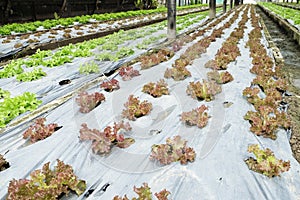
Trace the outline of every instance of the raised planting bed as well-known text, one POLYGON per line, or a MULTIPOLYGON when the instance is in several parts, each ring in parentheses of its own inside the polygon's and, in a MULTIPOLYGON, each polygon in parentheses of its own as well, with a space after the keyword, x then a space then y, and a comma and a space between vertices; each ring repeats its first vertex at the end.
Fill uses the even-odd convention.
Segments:
POLYGON ((289 8, 296 9, 296 10, 300 10, 300 5, 295 3, 289 3, 277 2, 273 2, 274 4, 289 8))
MULTIPOLYGON (((210 199, 296 199, 300 194, 297 189, 300 185, 299 164, 293 157, 290 151, 288 132, 284 129, 278 129, 274 132, 276 140, 256 135, 249 128, 254 125, 243 119, 248 110, 255 112, 256 106, 247 101, 248 96, 243 96, 243 90, 253 84, 259 85, 265 83, 259 97, 263 101, 268 89, 274 89, 281 93, 285 90, 283 82, 276 82, 276 88, 271 88, 271 80, 260 83, 251 83, 257 79, 257 74, 250 72, 256 69, 257 55, 263 55, 261 62, 268 67, 275 66, 271 51, 268 47, 253 7, 244 5, 234 9, 206 25, 198 28, 166 46, 122 67, 114 73, 98 79, 70 99, 40 115, 48 120, 42 126, 47 133, 56 124, 62 127, 46 138, 33 143, 29 139, 23 139, 23 133, 36 127, 33 122, 27 122, 6 131, 0 135, 0 153, 11 166, 0 173, 0 198, 5 198, 18 193, 7 188, 19 179, 36 180, 35 177, 43 177, 41 171, 34 171, 44 168, 46 172, 53 171, 54 181, 58 170, 67 166, 69 177, 75 181, 65 191, 70 193, 59 197, 63 199, 126 199, 133 197, 144 199, 199 199, 199 196, 210 199), (204 66, 209 61, 228 54, 221 49, 234 37, 237 41, 230 44, 232 48, 238 48, 240 54, 226 63, 226 70, 234 79, 224 84, 216 83, 206 75, 214 70, 204 66), (189 93, 191 83, 199 83, 204 87, 194 87, 195 94, 213 94, 212 98, 193 98, 189 93), (82 113, 78 101, 84 91, 88 94, 81 103, 92 102, 87 112, 82 113), (102 93, 105 99, 101 98, 101 103, 97 105, 96 101, 97 93, 102 93), (105 91, 104 86, 117 85, 114 90, 105 91), (148 67, 143 68, 146 58, 152 62, 148 67), (57 158, 61 167, 54 168, 57 158), (220 88, 219 93, 215 93, 214 87, 220 88)), ((267 70, 275 81, 279 80, 280 74, 267 70)), ((48 185, 47 179, 40 179, 44 187, 48 185)))
MULTIPOLYGON (((120 31, 111 35, 101 38, 87 41, 74 45, 70 45, 51 51, 38 50, 35 54, 23 59, 13 60, 0 71, 0 82, 1 88, 9 90, 13 94, 18 94, 22 91, 29 91, 37 94, 38 99, 42 101, 43 106, 55 99, 64 95, 68 96, 68 93, 81 87, 87 81, 93 80, 97 77, 110 72, 119 67, 124 63, 144 53, 149 49, 165 39, 165 25, 166 21, 160 23, 143 27, 136 30, 120 31), (15 88, 15 82, 18 82, 17 86, 15 88), (130 43, 132 46, 125 46, 130 43)), ((205 14, 195 17, 195 24, 190 24, 180 19, 178 25, 182 27, 181 32, 191 30, 196 26, 204 22, 205 14)), ((6 120, 5 124, 9 123, 12 118, 10 116, 10 120, 6 120)), ((182 16, 183 20, 190 16, 182 16)))
POLYGON ((270 3, 261 3, 258 5, 261 5, 265 7, 283 18, 287 20, 293 25, 294 25, 299 29, 297 26, 300 24, 300 19, 299 15, 300 11, 290 8, 282 7, 282 6, 270 3))
POLYGON ((300 11, 298 10, 294 10, 289 8, 285 8, 274 4, 262 3, 257 5, 270 17, 283 28, 291 35, 296 42, 300 45, 300 11))
MULTIPOLYGON (((103 20, 98 16, 99 20, 88 18, 89 20, 84 23, 76 22, 76 25, 64 25, 57 20, 56 26, 50 29, 41 30, 37 31, 19 34, 15 34, 4 36, 0 39, 0 41, 2 48, 1 61, 13 57, 19 57, 32 54, 38 49, 51 49, 66 45, 70 43, 75 43, 107 35, 120 30, 126 30, 151 24, 166 20, 166 14, 165 9, 160 9, 160 11, 154 12, 148 11, 151 14, 142 15, 142 13, 147 11, 131 11, 121 13, 105 14, 102 15, 103 20)), ((192 13, 198 13, 207 10, 207 7, 201 6, 194 8, 179 9, 178 16, 183 16, 192 13)), ((70 19, 62 19, 59 21, 75 21, 70 19)), ((23 28, 22 24, 15 24, 14 26, 19 26, 23 28)), ((51 24, 51 20, 47 22, 51 24)), ((80 18, 86 17, 84 15, 80 18)), ((3 29, 5 29, 4 25, 3 29)))
MULTIPOLYGON (((29 32, 33 32, 40 28, 47 29, 55 28, 57 26, 67 27, 72 26, 79 24, 85 24, 97 21, 97 22, 113 20, 131 17, 161 13, 166 12, 167 9, 164 7, 154 9, 122 12, 112 13, 106 13, 102 14, 86 15, 79 16, 66 18, 51 19, 43 21, 29 22, 20 24, 16 23, 8 24, 1 27, 0 32, 1 35, 7 35, 24 33, 29 32)), ((180 10, 194 9, 194 11, 200 9, 205 5, 197 4, 199 5, 185 6, 176 8, 180 10)))

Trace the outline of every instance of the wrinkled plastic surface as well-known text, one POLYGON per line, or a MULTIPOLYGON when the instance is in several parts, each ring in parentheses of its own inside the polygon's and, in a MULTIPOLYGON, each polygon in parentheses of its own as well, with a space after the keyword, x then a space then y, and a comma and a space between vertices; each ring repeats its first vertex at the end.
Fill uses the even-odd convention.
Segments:
MULTIPOLYGON (((96 26, 91 23, 89 24, 81 24, 77 22, 73 25, 78 25, 79 29, 72 26, 67 27, 63 28, 60 26, 55 27, 49 30, 46 30, 42 27, 40 27, 36 30, 44 32, 40 35, 36 35, 35 33, 30 34, 29 38, 22 38, 23 35, 17 36, 13 39, 8 39, 11 41, 8 43, 2 43, 9 38, 5 36, 0 37, 0 60, 15 54, 20 51, 29 46, 36 45, 63 40, 67 38, 63 35, 67 33, 70 37, 74 38, 83 35, 87 35, 100 32, 105 32, 109 30, 129 26, 131 26, 140 22, 151 22, 149 21, 154 20, 167 16, 163 13, 153 15, 141 17, 134 19, 130 18, 117 20, 110 24, 101 22, 96 26), (36 40, 36 42, 30 43, 29 40, 36 40), (21 47, 15 47, 16 44, 21 44, 21 47), (55 34, 51 33, 51 30, 55 30, 55 34), (65 29, 68 29, 68 32, 65 32, 65 29)), ((191 11, 200 11, 204 8, 201 7, 199 8, 179 11, 181 14, 190 12, 191 11)), ((90 21, 94 23, 98 21, 94 20, 90 21)), ((11 33, 14 35, 19 33, 11 33)))
MULTIPOLYGON (((222 92, 211 102, 200 102, 186 95, 185 91, 189 82, 206 78, 206 74, 210 69, 204 68, 204 64, 214 56, 221 45, 237 25, 240 18, 228 29, 224 30, 224 35, 211 44, 207 51, 188 68, 192 76, 183 81, 177 82, 172 79, 166 79, 170 89, 170 95, 155 98, 141 92, 143 84, 156 81, 162 78, 165 70, 184 52, 191 43, 184 47, 170 60, 149 69, 140 71, 141 75, 134 78, 130 81, 122 81, 120 77, 116 76, 120 83, 120 89, 111 93, 103 92, 107 100, 88 114, 81 114, 74 98, 68 101, 45 115, 48 123, 54 122, 63 127, 47 139, 30 145, 28 141, 22 139, 22 134, 29 124, 21 125, 15 129, 0 135, 0 153, 8 152, 5 156, 10 163, 12 167, 0 173, 0 198, 5 198, 9 181, 14 178, 18 179, 28 177, 29 173, 35 169, 39 169, 45 163, 50 161, 53 167, 57 158, 73 166, 75 173, 79 178, 87 181, 88 188, 95 184, 95 191, 88 197, 71 195, 62 199, 111 199, 116 195, 135 196, 132 189, 134 185, 138 186, 147 181, 153 192, 157 192, 164 188, 170 191, 172 199, 266 199, 300 199, 300 184, 299 163, 293 158, 287 133, 281 129, 277 134, 278 138, 274 141, 267 138, 258 137, 249 131, 250 123, 242 118, 247 111, 254 109, 242 95, 243 89, 249 86, 254 76, 249 71, 251 67, 251 61, 249 49, 245 47, 251 27, 251 23, 247 21, 245 34, 239 45, 241 54, 236 61, 230 64, 228 70, 234 76, 234 81, 222 86, 222 92), (81 123, 87 123, 90 128, 96 128, 100 130, 116 121, 120 120, 123 105, 131 93, 143 100, 148 100, 154 105, 151 114, 130 122, 133 130, 124 136, 135 138, 136 142, 128 148, 124 149, 114 148, 109 156, 103 157, 92 154, 89 142, 80 142, 78 138, 81 123), (165 143, 166 138, 178 135, 189 141, 187 145, 193 147, 197 153, 195 162, 183 166, 179 163, 163 166, 149 159, 152 144, 165 143), (251 156, 247 151, 248 144, 258 143, 263 147, 272 149, 277 157, 284 160, 290 160, 291 164, 290 170, 277 177, 271 179, 267 177, 249 170, 244 160, 251 156), (184 125, 179 119, 180 114, 195 108, 203 104, 207 105, 211 116, 207 127, 201 129, 184 125), (223 104, 226 100, 233 103, 229 108, 224 108, 223 104), (203 149, 209 140, 213 144, 203 149), (156 130, 161 130, 160 134, 153 134, 156 130), (103 186, 109 184, 104 192, 103 186)), ((99 86, 94 86, 89 92, 100 91, 99 86)), ((139 62, 133 66, 139 70, 139 62)))

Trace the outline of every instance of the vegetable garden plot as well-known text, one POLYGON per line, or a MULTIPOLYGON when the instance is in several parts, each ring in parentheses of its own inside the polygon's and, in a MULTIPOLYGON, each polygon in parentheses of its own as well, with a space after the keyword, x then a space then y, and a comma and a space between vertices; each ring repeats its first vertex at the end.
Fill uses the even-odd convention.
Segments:
POLYGON ((295 3, 289 3, 277 2, 273 2, 274 4, 279 5, 285 7, 296 9, 300 10, 300 5, 295 3))
POLYGON ((271 11, 277 15, 285 19, 292 25, 298 29, 299 32, 300 30, 300 10, 296 10, 291 8, 282 7, 282 6, 270 3, 260 3, 260 5, 261 5, 267 9, 271 11))
MULTIPOLYGON (((219 25, 217 25, 216 28, 220 27, 221 26, 223 25, 221 24, 219 25)), ((227 21, 228 21, 228 20, 227 19, 227 21)), ((208 34, 209 34, 209 33, 208 32, 208 34)))
MULTIPOLYGON (((91 23, 92 22, 100 22, 119 19, 128 18, 137 16, 141 16, 154 14, 160 14, 166 12, 167 8, 163 7, 159 7, 161 8, 147 10, 129 11, 125 12, 109 13, 89 15, 85 15, 73 17, 56 19, 50 19, 43 21, 29 22, 21 24, 17 23, 8 24, 0 28, 0 35, 4 35, 17 34, 38 31, 39 28, 45 29, 49 29, 54 28, 58 25, 65 27, 74 26, 74 25, 91 23)), ((207 4, 199 4, 195 5, 182 6, 177 8, 178 11, 183 14, 193 12, 197 12, 203 8, 207 8, 207 4)))
MULTIPOLYGON (((160 19, 166 18, 166 13, 162 13, 162 11, 156 14, 140 16, 139 11, 123 13, 111 14, 96 15, 95 18, 99 19, 100 22, 90 17, 84 16, 80 16, 76 25, 72 24, 75 19, 71 18, 55 20, 48 20, 39 23, 45 27, 52 28, 48 30, 42 28, 40 31, 36 32, 14 35, 15 34, 10 35, 0 38, 0 42, 2 43, 0 51, 0 58, 15 54, 16 52, 20 51, 26 47, 35 48, 35 45, 39 46, 46 43, 64 40, 97 33, 111 31, 132 26, 137 24, 149 22, 160 19), (58 25, 54 27, 50 27, 53 23, 58 25), (130 17, 131 15, 136 16, 138 17, 130 17), (92 21, 92 24, 87 22, 92 21)), ((4 35, 6 31, 10 32, 10 26, 15 28, 12 30, 16 30, 23 29, 26 25, 15 24, 7 25, 7 31, 5 28, 6 26, 2 27, 2 31, 4 35), (21 29, 17 27, 21 26, 21 29)), ((187 14, 190 12, 205 10, 207 8, 200 7, 192 9, 184 10, 180 9, 179 15, 187 14)), ((33 22, 27 26, 36 26, 37 22, 33 22)))
MULTIPOLYGON (((15 95, 20 95, 25 91, 37 94, 37 97, 45 104, 79 87, 86 82, 96 78, 100 74, 107 73, 118 67, 127 60, 130 60, 161 41, 165 38, 165 30, 161 30, 165 22, 137 29, 140 31, 133 30, 125 31, 121 31, 112 35, 74 45, 69 45, 54 51, 39 51, 26 59, 20 59, 13 61, 0 71, 0 77, 4 78, 0 82, 2 88, 15 95), (15 76, 17 80, 9 77, 15 76), (42 82, 44 84, 36 84, 42 82)), ((206 13, 196 17, 196 23, 192 25, 181 19, 186 19, 190 15, 184 16, 179 18, 179 25, 183 32, 198 24, 201 24, 205 19, 206 13)), ((8 121, 0 126, 5 125, 8 121)))
MULTIPOLYGON (((4 197, 7 191, 8 182, 14 178, 18 179, 28 177, 29 172, 35 169, 40 169, 44 163, 51 161, 50 168, 54 166, 57 158, 72 166, 78 179, 87 181, 87 188, 96 189, 87 199, 112 199, 116 195, 134 197, 133 186, 140 187, 143 182, 147 182, 153 192, 158 192, 164 189, 169 190, 171 199, 198 199, 200 195, 207 199, 243 199, 247 198, 270 199, 297 199, 300 194, 296 189, 299 185, 299 165, 293 158, 291 154, 286 131, 282 130, 278 131, 276 141, 256 136, 249 131, 249 123, 242 118, 252 107, 243 96, 243 89, 249 86, 254 76, 250 71, 252 60, 249 49, 246 45, 249 39, 248 35, 253 29, 253 25, 246 19, 243 37, 237 45, 241 55, 227 65, 227 71, 232 74, 234 80, 221 86, 222 92, 214 96, 214 100, 209 101, 194 99, 186 94, 186 90, 191 82, 200 81, 207 78, 206 73, 212 70, 204 67, 206 62, 215 58, 218 51, 237 26, 245 18, 244 11, 253 22, 255 16, 243 7, 234 15, 230 15, 229 19, 221 23, 213 30, 203 35, 196 36, 192 33, 194 41, 185 43, 182 47, 171 59, 144 70, 140 70, 142 63, 133 64, 133 68, 139 70, 140 76, 133 77, 128 81, 123 81, 119 75, 110 77, 119 81, 120 89, 110 92, 102 92, 106 99, 89 113, 80 113, 75 99, 69 101, 45 115, 48 123, 56 123, 63 127, 44 140, 31 144, 22 140, 22 133, 27 129, 25 125, 0 136, 1 146, 1 153, 10 150, 4 157, 12 166, 0 173, 0 196, 4 197), (129 122, 132 128, 131 132, 124 132, 124 138, 132 138, 136 141, 128 147, 123 149, 116 147, 122 140, 118 138, 110 154, 103 156, 94 154, 91 149, 92 142, 79 140, 80 130, 88 131, 80 125, 85 122, 88 128, 95 128, 102 132, 107 125, 113 126, 113 122, 122 119, 129 122), (244 160, 252 156, 247 153, 248 144, 257 144, 258 140, 262 147, 267 147, 272 149, 277 157, 285 161, 290 160, 290 169, 279 177, 270 178, 261 174, 249 170, 244 160), (156 98, 142 91, 144 85, 150 82, 156 83, 163 78, 167 69, 177 68, 182 69, 178 66, 184 58, 193 58, 192 63, 182 66, 191 73, 181 81, 176 81, 172 78, 165 79, 169 93, 156 98), (122 114, 130 93, 142 101, 146 100, 152 104, 152 109, 149 114, 138 118, 134 121, 125 118, 122 114), (181 156, 188 158, 188 162, 185 166, 177 162, 166 165, 156 162, 154 158, 163 158, 159 151, 174 143, 181 148, 181 152, 190 152, 190 154, 181 156), (202 120, 205 112, 209 115, 208 124, 201 129, 180 121, 180 114, 191 111, 202 105, 208 106, 207 112, 200 109, 198 113, 203 113, 202 120), (206 49, 199 55, 195 56, 190 53, 203 38, 210 42, 206 49), (187 143, 172 136, 180 135, 187 143), (203 147, 212 142, 211 149, 203 147), (228 102, 225 108, 223 102, 228 102), (5 140, 7 146, 2 145, 5 140), (150 154, 153 159, 149 160, 150 154)), ((175 153, 171 151, 170 158, 165 161, 179 161, 175 153)), ((89 94, 100 91, 99 86, 89 89, 89 94)), ((77 199, 76 195, 64 198, 77 199)), ((85 198, 83 193, 79 199, 85 198)))

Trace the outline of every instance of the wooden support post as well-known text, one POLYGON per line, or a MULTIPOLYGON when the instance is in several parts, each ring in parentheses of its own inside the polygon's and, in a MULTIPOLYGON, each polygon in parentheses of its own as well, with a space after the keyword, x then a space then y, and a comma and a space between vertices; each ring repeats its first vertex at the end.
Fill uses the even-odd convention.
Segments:
POLYGON ((7 2, 5 7, 4 10, 4 17, 3 15, 4 19, 4 23, 8 23, 9 16, 11 8, 11 1, 9 0, 5 1, 7 2))
POLYGON ((36 1, 32 1, 31 6, 31 10, 32 14, 31 12, 32 16, 32 20, 35 21, 37 20, 36 15, 35 2, 36 1))
POLYGON ((216 17, 216 0, 209 0, 209 18, 212 19, 216 17))
POLYGON ((239 0, 234 0, 234 7, 238 6, 239 4, 239 0))
POLYGON ((120 4, 120 0, 117 0, 117 4, 116 7, 118 11, 120 4))
POLYGON ((63 16, 64 13, 67 9, 67 0, 63 0, 63 1, 60 11, 59 16, 63 16))
POLYGON ((168 40, 174 40, 176 37, 176 0, 168 0, 167 3, 168 7, 168 11, 167 15, 168 25, 167 34, 168 40))
POLYGON ((227 0, 223 0, 223 13, 227 12, 226 11, 227 4, 227 0))

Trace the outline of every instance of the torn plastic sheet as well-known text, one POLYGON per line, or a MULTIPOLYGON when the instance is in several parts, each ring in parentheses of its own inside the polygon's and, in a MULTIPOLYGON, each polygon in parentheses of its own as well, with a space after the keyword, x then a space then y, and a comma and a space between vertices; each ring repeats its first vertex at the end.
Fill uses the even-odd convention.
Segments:
MULTIPOLYGON (((163 77, 164 72, 191 44, 186 45, 171 59, 152 68, 140 71, 141 75, 136 77, 129 81, 122 81, 120 77, 116 77, 120 82, 120 89, 111 93, 103 92, 107 100, 87 114, 80 113, 74 98, 70 100, 44 115, 47 119, 47 123, 55 122, 63 127, 45 140, 29 145, 26 140, 22 140, 22 134, 29 125, 23 124, 15 129, 0 135, 0 153, 8 152, 5 157, 12 167, 0 173, 0 198, 5 198, 9 181, 13 179, 26 178, 32 170, 41 168, 44 163, 51 161, 51 167, 55 166, 55 160, 58 158, 73 166, 76 175, 81 179, 86 180, 88 189, 95 185, 95 189, 88 197, 71 195, 62 199, 111 199, 116 195, 135 196, 132 189, 134 185, 139 186, 146 181, 154 192, 165 188, 170 191, 172 199, 200 199, 300 199, 300 184, 299 163, 293 158, 286 132, 282 130, 278 131, 276 140, 258 137, 249 131, 250 124, 243 117, 247 111, 253 109, 242 95, 243 89, 249 86, 254 76, 249 71, 251 67, 251 60, 249 50, 245 46, 251 27, 249 21, 243 38, 240 42, 239 46, 241 54, 235 62, 230 63, 228 70, 234 77, 233 81, 222 86, 222 92, 211 102, 198 101, 186 95, 185 90, 189 82, 205 78, 208 69, 203 66, 209 60, 213 59, 215 54, 230 33, 237 24, 238 20, 228 29, 224 30, 224 35, 211 44, 207 50, 200 58, 196 60, 187 68, 193 75, 183 81, 177 82, 172 79, 166 79, 170 89, 170 95, 155 98, 141 92, 143 85, 149 82, 155 82, 163 77), (153 105, 153 109, 149 115, 130 122, 133 129, 126 137, 132 137, 137 141, 127 149, 113 148, 111 154, 105 157, 93 154, 90 148, 90 142, 80 142, 78 138, 81 123, 87 123, 90 128, 96 128, 100 130, 118 120, 127 99, 131 93, 143 100, 149 100, 153 105), (162 166, 156 162, 150 161, 149 157, 152 145, 165 143, 166 138, 179 134, 188 141, 188 145, 196 151, 196 161, 185 166, 176 163, 166 166, 162 166), (284 160, 290 160, 291 168, 280 177, 270 178, 249 170, 244 160, 250 156, 247 152, 248 144, 258 143, 262 146, 272 149, 277 157, 284 160), (195 108, 203 104, 208 106, 211 117, 207 126, 202 129, 187 126, 179 121, 179 114, 195 108), (212 130, 220 131, 218 141, 206 157, 199 158, 206 140, 212 130), (156 121, 164 110, 168 116, 159 122, 156 121), (234 103, 227 108, 220 106, 226 101, 234 103), (157 134, 149 134, 151 130, 162 130, 157 134)), ((89 92, 99 91, 97 84, 89 92)), ((139 63, 135 63, 134 68, 139 69, 139 63)))

